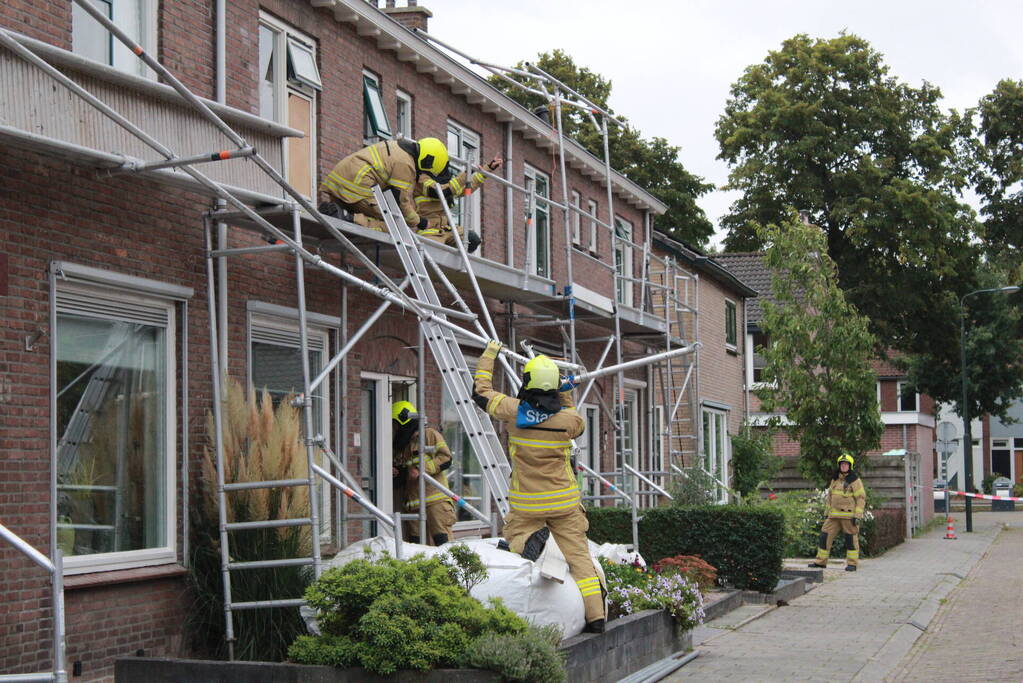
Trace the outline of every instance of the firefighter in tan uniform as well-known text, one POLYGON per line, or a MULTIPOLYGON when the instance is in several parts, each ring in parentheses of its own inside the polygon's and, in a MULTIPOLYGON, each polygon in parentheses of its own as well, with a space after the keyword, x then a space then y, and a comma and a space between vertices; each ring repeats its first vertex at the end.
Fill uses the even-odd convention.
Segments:
POLYGON ((427 222, 416 211, 413 192, 421 173, 446 180, 448 153, 443 143, 435 138, 424 138, 419 140, 386 140, 366 147, 342 159, 321 182, 319 189, 334 201, 320 204, 320 212, 329 215, 339 216, 341 212, 334 202, 342 209, 376 219, 383 218, 373 194, 373 187, 396 193, 399 206, 407 224, 414 229, 427 228, 427 222))
POLYGON ((829 556, 830 548, 837 534, 841 531, 845 534, 847 571, 856 571, 859 554, 859 544, 858 539, 859 527, 864 514, 866 498, 866 492, 861 479, 853 470, 854 458, 846 452, 837 459, 838 467, 828 487, 827 518, 824 523, 819 538, 819 546, 816 558, 809 566, 814 567, 825 567, 829 556))
MULTIPOLYGON (((449 207, 456 198, 470 195, 480 189, 487 178, 479 169, 470 174, 465 170, 446 183, 441 183, 429 177, 423 178, 417 183, 414 193, 414 200, 420 217, 427 220, 427 227, 418 231, 419 235, 446 245, 455 246, 455 238, 444 207, 437 196, 435 188, 439 185, 449 207)), ((467 239, 467 251, 472 254, 481 244, 480 235, 470 230, 467 234, 462 226, 457 226, 458 234, 467 239)), ((503 163, 503 157, 497 156, 487 164, 487 169, 493 172, 500 168, 503 163)))
POLYGON ((506 424, 512 470, 509 498, 510 512, 505 520, 504 535, 512 551, 532 560, 538 559, 549 536, 553 535, 569 566, 569 570, 583 597, 587 632, 603 633, 605 620, 603 588, 589 551, 587 539, 588 521, 581 503, 581 493, 570 464, 571 440, 584 432, 584 422, 572 404, 571 385, 562 384, 557 366, 546 356, 536 356, 524 366, 522 387, 516 399, 496 391, 491 387, 494 361, 501 347, 500 342, 490 341, 477 366, 473 398, 488 414, 506 424))
MULTIPOLYGON (((419 417, 413 405, 407 401, 398 401, 392 407, 393 459, 395 466, 394 475, 401 487, 405 513, 417 513, 419 509, 419 417)), ((454 539, 452 529, 456 520, 453 501, 428 481, 425 486, 426 496, 426 527, 428 538, 422 542, 438 546, 454 539)), ((451 466, 452 455, 442 435, 435 429, 427 427, 424 436, 428 450, 423 459, 425 472, 448 488, 446 470, 451 466)), ((412 542, 419 542, 419 523, 415 521, 405 522, 406 537, 412 542)))

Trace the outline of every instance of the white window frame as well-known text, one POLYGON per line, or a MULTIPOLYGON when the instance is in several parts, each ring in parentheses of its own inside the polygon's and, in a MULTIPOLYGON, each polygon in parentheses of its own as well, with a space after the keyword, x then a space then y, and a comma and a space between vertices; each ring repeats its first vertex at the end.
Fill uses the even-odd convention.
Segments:
MULTIPOLYGON (((67 556, 63 561, 65 576, 103 571, 110 571, 173 563, 177 562, 177 504, 178 486, 177 467, 179 455, 177 448, 177 405, 178 397, 176 380, 177 368, 176 305, 174 301, 133 291, 130 284, 116 287, 58 281, 57 288, 60 295, 77 294, 93 298, 97 297, 123 305, 140 305, 164 309, 166 313, 166 348, 165 453, 166 459, 164 476, 166 489, 164 532, 166 544, 160 547, 135 550, 67 556)), ((110 320, 121 320, 115 315, 106 316, 95 314, 88 317, 110 320)), ((56 392, 56 377, 51 377, 51 391, 56 392)))
POLYGON ((736 352, 739 338, 738 317, 738 307, 736 301, 726 297, 724 301, 725 303, 725 326, 724 333, 726 350, 736 352), (733 319, 734 334, 735 338, 734 343, 728 342, 729 311, 730 307, 733 319))
POLYGON ((396 101, 396 110, 395 131, 396 135, 408 139, 413 139, 413 97, 408 93, 398 88, 395 93, 396 101), (406 111, 404 123, 401 114, 403 106, 406 111))
POLYGON ((902 406, 903 395, 902 394, 902 388, 909 382, 899 380, 896 384, 896 412, 905 413, 915 413, 920 411, 920 397, 919 393, 914 393, 914 401, 915 407, 911 410, 904 410, 902 406))
MULTIPOLYGON (((621 268, 621 275, 625 278, 633 278, 633 248, 631 243, 634 236, 634 224, 620 216, 615 215, 614 247, 617 261, 619 257, 620 248, 620 262, 616 265, 621 268), (618 236, 619 226, 627 236, 622 239, 618 236)), ((634 308, 633 283, 631 279, 618 279, 616 276, 615 297, 617 302, 622 305, 634 308)))
MULTIPOLYGON (((713 477, 719 461, 721 465, 721 481, 727 488, 730 479, 729 471, 731 444, 730 435, 728 431, 728 412, 705 404, 701 406, 700 441, 700 467, 708 466, 707 470, 713 477), (707 452, 706 445, 707 441, 706 428, 703 422, 705 414, 711 416, 710 423, 715 426, 710 439, 711 453, 707 452), (720 444, 723 448, 724 453, 718 453, 719 440, 717 436, 717 427, 720 423, 724 428, 724 438, 720 440, 720 444)), ((720 494, 716 502, 721 503, 728 503, 728 490, 718 484, 720 494)))
MULTIPOLYGON (((298 321, 288 316, 277 316, 269 314, 249 312, 246 328, 247 334, 246 367, 248 385, 253 387, 257 394, 263 389, 253 385, 253 359, 252 347, 255 342, 295 349, 300 348, 298 321), (276 332, 279 338, 275 340, 264 338, 276 332), (263 339, 255 338, 262 332, 263 339)), ((316 339, 322 362, 321 368, 310 366, 310 379, 315 378, 327 364, 331 357, 329 334, 331 328, 317 325, 307 325, 307 333, 310 340, 316 339)), ((320 431, 328 448, 330 448, 330 419, 332 394, 330 381, 324 381, 317 388, 316 392, 323 392, 320 411, 320 431)), ((320 541, 325 542, 330 541, 331 529, 331 487, 320 482, 321 513, 320 518, 320 541)), ((329 464, 324 454, 318 464, 329 470, 329 464)))
POLYGON ((577 247, 581 246, 581 213, 577 210, 581 210, 581 194, 576 190, 571 190, 571 196, 570 203, 575 210, 570 210, 571 216, 571 224, 572 244, 577 247))
MULTIPOLYGON (((538 249, 539 240, 537 234, 534 232, 534 240, 527 246, 530 257, 530 274, 552 280, 551 263, 551 215, 550 206, 541 201, 537 201, 535 209, 537 215, 542 214, 546 216, 546 257, 543 269, 540 268, 538 249)), ((533 189, 536 190, 537 180, 541 178, 545 180, 547 191, 547 196, 537 193, 537 197, 544 197, 548 199, 551 191, 550 176, 528 164, 524 164, 524 177, 533 181, 533 189)), ((534 230, 538 230, 540 221, 534 218, 534 230)))
POLYGON ((598 252, 598 224, 596 220, 599 210, 599 206, 596 200, 590 199, 588 202, 588 214, 593 217, 589 225, 589 239, 588 250, 595 256, 598 252))
MULTIPOLYGON (((310 78, 289 78, 288 73, 291 45, 296 44, 311 54, 313 65, 316 66, 317 44, 312 38, 289 25, 264 12, 259 13, 259 26, 268 28, 273 34, 274 76, 274 98, 272 116, 273 120, 288 125, 288 96, 293 95, 309 101, 311 120, 309 142, 310 147, 309 172, 312 181, 311 196, 315 196, 316 188, 318 147, 316 122, 318 118, 318 90, 310 78)), ((288 145, 292 142, 289 138, 285 138, 282 159, 282 165, 285 178, 290 178, 288 145)), ((264 74, 260 73, 258 77, 261 85, 264 74)), ((265 116, 266 112, 260 110, 260 114, 265 116)), ((257 51, 259 38, 257 30, 257 51)), ((320 76, 317 70, 316 77, 320 76)))
MULTIPOLYGON (((464 159, 472 164, 479 165, 482 157, 481 138, 480 134, 450 119, 447 122, 447 147, 450 155, 464 159), (456 144, 452 145, 453 140, 456 144)), ((476 191, 467 196, 457 197, 452 197, 453 216, 465 230, 481 231, 481 194, 476 191)), ((464 170, 472 172, 462 164, 452 161, 451 168, 453 175, 464 170)))
MULTIPOLYGON (((475 452, 470 448, 463 452, 459 451, 460 444, 448 443, 449 447, 453 449, 452 455, 453 459, 452 467, 447 470, 449 486, 457 492, 457 482, 451 480, 464 475, 464 461, 477 458, 475 452)), ((492 495, 487 480, 482 474, 482 464, 479 476, 480 488, 480 501, 468 501, 488 518, 492 516, 492 495)), ((457 520, 457 510, 456 513, 456 522, 453 527, 454 531, 480 530, 488 528, 486 524, 474 518, 463 520, 457 520)), ((477 367, 479 357, 463 354, 467 367, 472 368, 477 367)), ((441 410, 443 411, 443 396, 447 390, 445 386, 442 390, 441 410)), ((442 423, 442 414, 436 417, 442 423)))
MULTIPOLYGON (((584 434, 576 440, 584 439, 585 447, 580 448, 580 455, 586 455, 581 461, 596 471, 601 471, 601 442, 600 438, 601 432, 601 417, 599 405, 584 403, 579 408, 579 414, 583 417, 585 429, 584 434), (590 425, 591 417, 595 428, 591 430, 590 425)), ((581 487, 583 495, 590 496, 598 495, 600 491, 600 485, 598 481, 587 473, 583 473, 576 478, 581 480, 581 487)))
MULTIPOLYGON (((109 41, 110 59, 105 64, 119 71, 155 80, 158 76, 144 62, 75 3, 72 3, 72 52, 85 56, 80 45, 74 45, 75 37, 74 26, 76 22, 85 21, 95 24, 95 29, 109 41)), ((108 4, 114 11, 113 22, 138 42, 146 52, 155 54, 158 42, 158 34, 159 0, 132 0, 139 9, 139 35, 134 35, 125 24, 125 17, 114 9, 123 6, 123 0, 108 0, 95 5, 99 9, 108 4)))
MULTIPOLYGON (((658 404, 653 405, 652 421, 653 419, 651 448, 649 450, 650 455, 649 470, 652 472, 659 472, 666 471, 665 444, 666 441, 664 432, 665 428, 665 406, 658 404)), ((659 475, 651 475, 651 479, 656 481, 659 475)))
POLYGON ((366 146, 383 140, 390 139, 394 136, 394 131, 388 118, 384 102, 384 97, 381 77, 374 72, 363 68, 360 82, 363 105, 363 141, 366 146), (386 131, 373 126, 370 117, 369 109, 365 101, 367 94, 367 81, 375 88, 379 101, 380 108, 387 127, 386 131), (375 129, 380 135, 373 135, 371 129, 375 129))
MULTIPOLYGON (((409 384, 413 404, 417 395, 416 378, 409 376, 365 371, 360 373, 360 380, 376 382, 376 411, 380 421, 377 427, 377 442, 376 446, 377 458, 376 464, 378 476, 376 506, 385 511, 394 512, 393 488, 390 473, 393 466, 393 454, 391 408, 393 401, 392 384, 409 384)), ((350 512, 354 506, 362 508, 356 503, 349 506, 350 512)), ((360 441, 359 449, 368 447, 360 441)), ((358 514, 366 511, 363 509, 357 509, 358 514)), ((428 426, 435 426, 428 422, 428 426)))

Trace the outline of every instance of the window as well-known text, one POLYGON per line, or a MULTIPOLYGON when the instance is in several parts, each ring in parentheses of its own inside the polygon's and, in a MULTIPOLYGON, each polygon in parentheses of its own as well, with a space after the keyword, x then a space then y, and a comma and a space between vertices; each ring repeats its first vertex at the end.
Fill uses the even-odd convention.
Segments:
POLYGON ((747 368, 750 375, 750 381, 754 384, 765 383, 764 370, 767 364, 766 358, 764 357, 763 353, 770 344, 768 336, 763 332, 758 330, 747 334, 748 343, 747 356, 749 359, 747 368))
MULTIPOLYGON (((450 156, 464 160, 471 166, 480 163, 480 135, 451 121, 447 122, 447 147, 450 156)), ((477 192, 469 195, 452 199, 452 216, 458 224, 467 230, 480 231, 481 209, 481 194, 477 192)), ((450 163, 453 172, 457 173, 466 170, 466 164, 453 159, 450 163)))
MULTIPOLYGON (((363 490, 372 502, 386 512, 403 511, 394 509, 396 501, 392 471, 393 460, 391 406, 394 402, 406 400, 418 405, 416 383, 412 377, 363 372, 361 376, 360 407, 360 429, 352 446, 358 451, 359 473, 363 490)), ((363 525, 364 537, 375 536, 380 532, 376 520, 365 520, 363 525)), ((345 503, 350 514, 365 514, 365 509, 355 503, 345 503)), ((428 425, 436 426, 429 415, 428 425)))
MULTIPOLYGON (((665 471, 664 463, 665 425, 665 406, 656 404, 653 408, 653 435, 651 452, 649 466, 651 472, 661 472, 665 471)), ((657 482, 657 476, 650 477, 657 482)))
MULTIPOLYGON (((571 211, 572 244, 578 246, 581 244, 581 216, 579 211, 571 211)), ((571 205, 576 209, 581 209, 581 196, 578 191, 572 190, 571 195, 571 205)))
POLYGON ((702 468, 717 480, 715 488, 716 500, 722 503, 727 502, 728 469, 730 440, 727 433, 727 413, 721 411, 704 408, 702 414, 702 468))
MULTIPOLYGON (((107 31, 104 27, 77 4, 72 3, 72 49, 74 53, 131 74, 155 79, 154 73, 122 43, 107 31)), ((147 51, 155 51, 157 40, 157 0, 93 0, 93 5, 103 13, 147 51)))
MULTIPOLYGON (((595 219, 589 222, 589 238, 588 249, 593 254, 598 253, 598 225, 595 219)), ((598 203, 592 199, 588 201, 588 211, 589 215, 596 219, 598 212, 598 203)))
MULTIPOLYGON (((540 277, 551 278, 550 259, 550 209, 547 203, 537 200, 534 204, 534 218, 531 232, 527 228, 527 239, 532 239, 527 246, 527 257, 530 263, 529 272, 540 277)), ((540 171, 526 164, 525 169, 525 176, 527 183, 527 188, 531 187, 538 197, 549 198, 549 177, 540 171)))
MULTIPOLYGON (((595 470, 600 472, 600 415, 598 406, 588 404, 584 404, 579 408, 585 423, 585 432, 575 440, 578 450, 576 455, 578 463, 584 464, 595 470)), ((577 480, 584 495, 598 495, 600 487, 598 481, 587 474, 577 472, 577 480)))
POLYGON ((285 176, 289 183, 309 198, 315 194, 314 182, 316 175, 316 115, 317 93, 321 88, 320 77, 316 63, 316 48, 313 40, 289 26, 267 15, 261 15, 259 29, 259 115, 303 131, 304 138, 285 138, 284 160, 285 176))
POLYGON ((919 394, 912 392, 904 393, 909 385, 908 382, 900 381, 897 384, 897 390, 898 412, 919 412, 919 394))
POLYGON ((384 106, 379 77, 368 71, 363 71, 364 108, 364 143, 368 145, 384 139, 390 139, 392 134, 384 106))
POLYGON ((726 299, 725 302, 725 338, 726 346, 731 350, 736 350, 737 338, 737 317, 736 302, 726 299))
POLYGON ((616 470, 621 470, 625 463, 636 467, 635 455, 636 455, 638 431, 638 396, 636 390, 626 390, 624 400, 624 413, 621 420, 621 449, 616 443, 616 470))
MULTIPOLYGON (((445 384, 443 391, 441 422, 441 430, 453 456, 452 466, 448 471, 448 482, 451 489, 478 510, 489 516, 491 513, 489 489, 482 475, 480 464, 470 443, 468 435, 458 415, 453 398, 445 384)), ((462 508, 457 508, 457 523, 468 523, 461 526, 479 527, 479 521, 462 508)), ((466 358, 468 367, 474 367, 478 359, 466 358)))
POLYGON ((1014 437, 1014 448, 1019 449, 1023 449, 1023 438, 1018 437, 1014 437))
POLYGON ((122 287, 115 289, 60 283, 56 292, 55 375, 57 446, 58 544, 67 557, 64 564, 70 573, 156 564, 175 560, 175 467, 176 463, 175 312, 173 301, 126 293, 122 287))
POLYGON ((633 264, 632 247, 633 227, 631 223, 617 216, 615 216, 615 237, 616 271, 619 277, 616 278, 616 299, 618 303, 629 306, 633 306, 633 283, 631 279, 633 275, 633 264))
MULTIPOLYGON (((280 402, 303 391, 303 380, 299 330, 294 321, 270 316, 253 314, 249 323, 249 340, 250 344, 249 363, 250 382, 259 398, 265 388, 276 410, 280 402)), ((308 333, 308 356, 311 379, 319 373, 327 362, 328 342, 328 331, 324 328, 310 327, 308 333)), ((312 394, 313 433, 327 438, 329 434, 329 380, 320 384, 312 394)), ((330 529, 328 516, 330 493, 329 486, 323 485, 321 489, 321 534, 329 534, 330 529)), ((302 422, 300 438, 305 438, 304 411, 299 411, 302 422)), ((325 457, 321 464, 326 465, 325 457)))
POLYGON ((412 96, 400 90, 396 91, 396 130, 397 134, 404 138, 410 139, 413 137, 412 130, 412 96))

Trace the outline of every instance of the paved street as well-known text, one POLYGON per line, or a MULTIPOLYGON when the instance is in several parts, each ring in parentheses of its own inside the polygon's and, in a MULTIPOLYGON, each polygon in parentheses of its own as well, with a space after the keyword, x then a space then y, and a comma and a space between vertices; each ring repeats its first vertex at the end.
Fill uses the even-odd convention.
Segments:
POLYGON ((877 558, 862 560, 857 573, 846 573, 836 563, 825 573, 825 582, 788 605, 768 610, 747 605, 742 615, 726 616, 693 634, 701 655, 665 681, 880 681, 891 675, 893 680, 972 680, 964 673, 964 663, 977 674, 975 680, 1023 680, 1018 647, 1023 588, 1018 565, 1023 556, 1023 513, 977 513, 974 533, 966 535, 963 514, 954 515, 960 540, 943 540, 944 525, 877 558), (956 656, 949 644, 968 645, 969 657, 956 656), (1019 527, 998 535, 1007 521, 1019 527))

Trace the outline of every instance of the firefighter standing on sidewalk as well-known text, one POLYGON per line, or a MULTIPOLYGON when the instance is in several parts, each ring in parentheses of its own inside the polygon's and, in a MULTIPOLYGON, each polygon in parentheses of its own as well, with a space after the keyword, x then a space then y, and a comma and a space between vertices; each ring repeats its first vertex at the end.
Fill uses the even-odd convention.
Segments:
POLYGON ((504 535, 512 551, 532 561, 539 557, 549 536, 553 535, 569 566, 569 570, 583 597, 587 632, 603 633, 605 621, 603 588, 589 551, 587 539, 588 521, 581 503, 581 494, 570 463, 571 440, 584 432, 584 421, 573 406, 571 385, 562 383, 558 368, 549 357, 541 355, 530 360, 524 367, 522 387, 516 399, 494 390, 491 385, 494 361, 501 348, 501 342, 491 341, 480 358, 475 375, 473 399, 487 413, 506 424, 512 470, 509 502, 511 510, 505 520, 504 535))
MULTIPOLYGON (((393 460, 395 464, 393 473, 402 490, 405 513, 417 513, 420 507, 419 496, 419 427, 420 419, 413 404, 407 401, 399 401, 392 405, 393 460)), ((452 529, 455 522, 455 515, 453 501, 428 481, 425 486, 426 498, 426 528, 428 538, 421 542, 438 546, 453 540, 452 529)), ((442 435, 434 429, 427 426, 424 437, 428 451, 424 456, 423 463, 426 473, 448 488, 446 470, 451 466, 452 455, 442 435)), ((406 538, 413 542, 419 542, 419 522, 406 522, 406 538)))
POLYGON ((859 528, 864 515, 866 496, 866 492, 861 479, 853 470, 854 458, 846 452, 837 459, 837 468, 828 487, 827 516, 820 534, 816 559, 809 567, 826 567, 831 546, 838 532, 842 531, 845 536, 847 571, 856 571, 859 555, 859 528))

